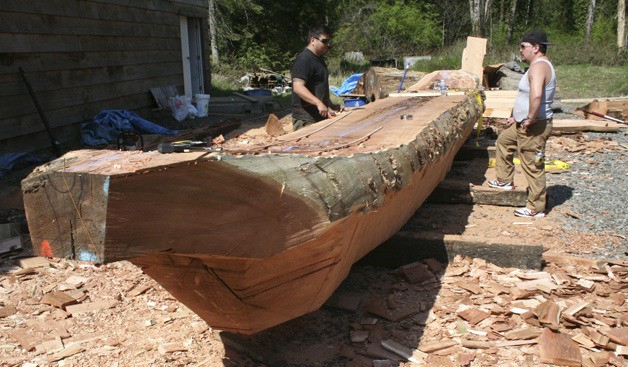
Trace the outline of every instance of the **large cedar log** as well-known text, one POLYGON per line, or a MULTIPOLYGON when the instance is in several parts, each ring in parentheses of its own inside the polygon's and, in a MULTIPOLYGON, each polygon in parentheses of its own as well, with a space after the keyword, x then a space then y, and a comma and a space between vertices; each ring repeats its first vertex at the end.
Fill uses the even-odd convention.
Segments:
POLYGON ((482 111, 477 96, 466 96, 394 98, 383 99, 331 121, 327 120, 283 136, 267 145, 226 150, 219 153, 200 152, 164 154, 149 152, 83 150, 71 152, 37 169, 22 182, 26 213, 35 254, 71 258, 98 262, 128 260, 139 266, 179 300, 203 318, 214 328, 244 333, 253 333, 318 309, 346 277, 353 263, 394 234, 409 218, 445 176, 457 151, 471 132, 482 111))

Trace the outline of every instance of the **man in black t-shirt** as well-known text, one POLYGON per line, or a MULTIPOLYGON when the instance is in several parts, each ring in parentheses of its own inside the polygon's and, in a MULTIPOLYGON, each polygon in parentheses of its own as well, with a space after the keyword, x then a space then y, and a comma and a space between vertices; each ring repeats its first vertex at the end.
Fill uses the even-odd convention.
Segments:
POLYGON ((323 57, 328 51, 331 46, 331 33, 327 26, 317 26, 310 29, 308 33, 309 43, 296 59, 291 70, 291 76, 293 85, 292 100, 292 109, 293 127, 295 131, 307 125, 333 116, 333 110, 339 110, 341 106, 331 103, 328 78, 329 74, 323 57))

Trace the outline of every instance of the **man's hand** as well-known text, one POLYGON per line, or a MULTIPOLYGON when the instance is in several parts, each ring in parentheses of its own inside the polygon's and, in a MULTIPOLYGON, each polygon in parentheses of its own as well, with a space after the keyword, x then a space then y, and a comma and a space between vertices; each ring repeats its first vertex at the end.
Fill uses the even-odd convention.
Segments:
POLYGON ((509 127, 512 125, 516 123, 516 121, 513 116, 511 116, 507 119, 506 124, 506 126, 509 127))
POLYGON ((330 111, 326 105, 322 102, 319 100, 318 104, 317 102, 316 104, 319 114, 323 117, 327 118, 331 117, 330 111))

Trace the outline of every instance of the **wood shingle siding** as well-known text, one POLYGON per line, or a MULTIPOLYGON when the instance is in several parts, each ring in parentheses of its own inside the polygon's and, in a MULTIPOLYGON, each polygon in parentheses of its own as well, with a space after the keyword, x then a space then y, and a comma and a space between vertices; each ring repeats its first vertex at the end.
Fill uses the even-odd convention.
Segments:
MULTIPOLYGON (((174 85, 183 93, 183 68, 180 25, 180 16, 201 18, 202 48, 208 50, 207 23, 207 2, 203 0, 91 0, 50 0, 44 1, 27 0, 23 1, 2 1, 0 7, 0 154, 11 151, 33 151, 48 147, 50 142, 41 119, 18 71, 19 66, 23 69, 52 128, 57 141, 78 141, 80 123, 91 118, 102 109, 140 110, 157 107, 149 88, 166 85, 174 85)), ((209 61, 203 54, 204 84, 209 86, 209 61)))

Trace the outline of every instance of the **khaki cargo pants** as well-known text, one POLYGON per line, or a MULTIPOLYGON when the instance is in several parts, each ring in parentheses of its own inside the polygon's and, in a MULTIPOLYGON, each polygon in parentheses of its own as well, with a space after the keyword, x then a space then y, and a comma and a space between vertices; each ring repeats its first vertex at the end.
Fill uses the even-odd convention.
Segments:
POLYGON ((514 152, 517 151, 528 186, 527 191, 527 202, 526 207, 532 211, 539 212, 545 211, 547 201, 545 167, 545 151, 546 143, 552 129, 552 119, 548 120, 538 120, 526 130, 518 124, 514 124, 509 127, 500 134, 496 142, 496 168, 497 180, 504 182, 513 182, 514 178, 514 165, 513 160, 514 152), (535 162, 535 156, 538 151, 544 156, 539 162, 535 162))

